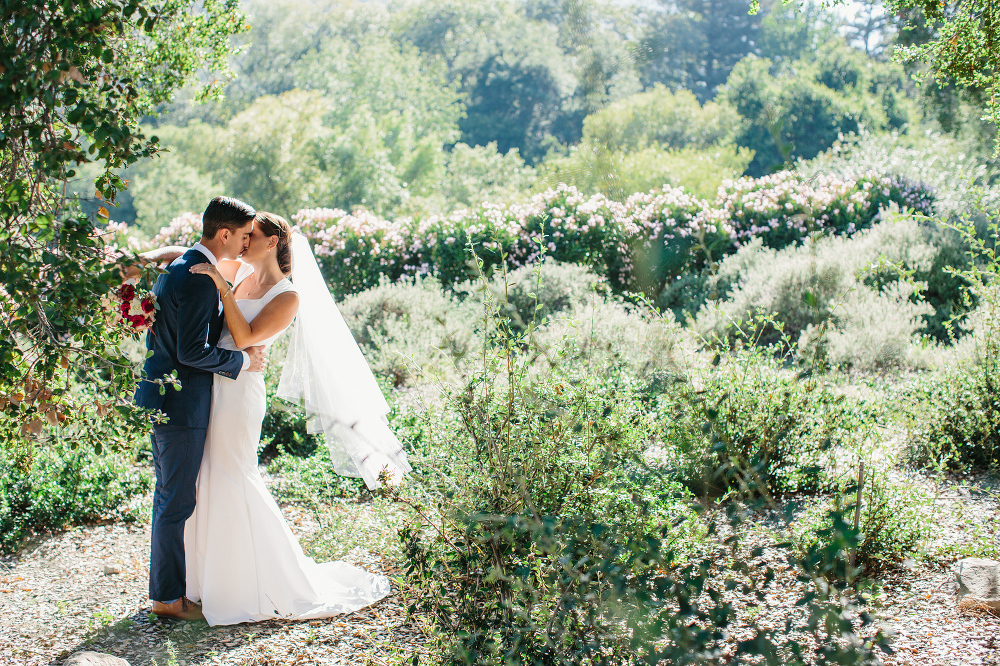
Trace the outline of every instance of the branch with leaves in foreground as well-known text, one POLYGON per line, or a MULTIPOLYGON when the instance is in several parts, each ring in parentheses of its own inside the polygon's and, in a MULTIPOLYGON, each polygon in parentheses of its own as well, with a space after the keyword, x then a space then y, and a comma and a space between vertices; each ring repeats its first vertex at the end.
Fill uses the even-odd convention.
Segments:
MULTIPOLYGON (((143 136, 139 121, 204 70, 225 72, 230 37, 246 28, 237 0, 103 0, 23 2, 0 0, 0 365, 0 445, 20 445, 30 464, 31 443, 50 432, 99 449, 107 444, 125 446, 143 427, 142 419, 127 403, 138 379, 123 346, 131 332, 114 324, 104 304, 120 279, 117 262, 121 253, 104 239, 107 209, 102 207, 96 219, 83 214, 77 201, 67 196, 67 186, 84 164, 99 165, 95 196, 110 206, 125 185, 115 173, 157 152, 157 138, 143 136)), ((217 94, 215 81, 201 89, 202 97, 217 94)))

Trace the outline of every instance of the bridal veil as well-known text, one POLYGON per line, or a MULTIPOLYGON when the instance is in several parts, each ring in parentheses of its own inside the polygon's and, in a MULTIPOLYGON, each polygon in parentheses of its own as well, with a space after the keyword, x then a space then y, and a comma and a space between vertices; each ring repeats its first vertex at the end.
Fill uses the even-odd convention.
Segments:
POLYGON ((292 281, 299 296, 299 309, 292 327, 287 355, 277 391, 277 396, 303 406, 307 413, 309 433, 323 433, 336 471, 342 475, 363 478, 370 490, 379 487, 379 475, 384 469, 394 482, 411 470, 400 443, 388 426, 387 417, 389 407, 364 357, 327 288, 307 239, 297 232, 292 238, 292 281))

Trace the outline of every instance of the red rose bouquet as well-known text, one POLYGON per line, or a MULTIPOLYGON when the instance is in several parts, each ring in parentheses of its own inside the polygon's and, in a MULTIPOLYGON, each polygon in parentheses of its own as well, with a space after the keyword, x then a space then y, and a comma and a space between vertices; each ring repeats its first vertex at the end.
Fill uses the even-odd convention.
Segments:
POLYGON ((115 293, 116 299, 114 315, 114 323, 123 323, 131 328, 134 333, 140 333, 150 328, 155 320, 155 313, 158 308, 155 297, 151 292, 137 288, 132 279, 123 283, 115 293))

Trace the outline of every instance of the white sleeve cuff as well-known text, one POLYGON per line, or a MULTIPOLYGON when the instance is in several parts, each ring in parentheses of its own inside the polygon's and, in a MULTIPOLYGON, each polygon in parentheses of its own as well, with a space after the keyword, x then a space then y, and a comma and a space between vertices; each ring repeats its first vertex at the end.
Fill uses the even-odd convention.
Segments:
POLYGON ((250 358, 248 353, 242 350, 243 360, 242 370, 246 370, 250 364, 250 358))

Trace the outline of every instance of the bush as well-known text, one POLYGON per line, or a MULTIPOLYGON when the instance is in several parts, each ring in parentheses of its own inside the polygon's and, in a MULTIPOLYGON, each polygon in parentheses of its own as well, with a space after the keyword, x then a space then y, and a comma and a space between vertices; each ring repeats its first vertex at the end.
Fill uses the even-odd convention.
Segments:
POLYGON ((308 432, 306 415, 303 410, 296 408, 277 398, 269 396, 267 408, 262 425, 261 439, 258 445, 258 456, 260 460, 265 461, 285 453, 295 456, 307 457, 314 454, 320 443, 320 438, 316 435, 308 432))
MULTIPOLYGON (((522 327, 534 320, 538 325, 558 314, 570 315, 596 297, 603 301, 603 295, 607 290, 606 280, 586 267, 575 264, 546 261, 537 265, 522 267, 506 275, 497 275, 491 283, 492 290, 512 308, 508 314, 516 313, 519 320, 515 325, 522 327)), ((476 290, 474 281, 460 289, 470 294, 476 290)))
POLYGON ((996 281, 1000 271, 997 240, 1000 224, 994 212, 987 228, 986 239, 978 232, 976 220, 970 216, 952 226, 969 245, 973 259, 968 268, 951 270, 968 283, 970 292, 965 304, 979 304, 965 323, 972 330, 964 345, 967 357, 948 369, 942 377, 918 383, 914 388, 908 415, 910 441, 916 457, 920 460, 959 466, 967 465, 995 468, 1000 460, 1000 284, 996 281))
POLYGON ((275 478, 271 490, 276 501, 295 504, 314 510, 322 509, 336 499, 369 495, 367 487, 362 479, 342 476, 337 473, 330 458, 328 450, 324 445, 316 448, 312 455, 280 455, 271 460, 267 467, 267 472, 275 478))
MULTIPOLYGON (((532 343, 531 329, 522 332, 509 325, 508 304, 496 301, 495 290, 484 288, 488 344, 481 365, 450 391, 445 404, 409 418, 401 431, 418 459, 410 486, 393 494, 412 509, 410 522, 400 532, 414 596, 412 608, 426 611, 436 622, 449 664, 561 663, 566 664, 698 663, 715 657, 724 646, 734 611, 722 596, 723 585, 738 586, 725 566, 717 578, 711 571, 720 563, 718 552, 702 557, 691 544, 692 535, 703 541, 705 531, 687 504, 687 495, 664 465, 650 463, 644 453, 655 432, 642 388, 612 364, 593 370, 580 363, 561 363, 568 356, 555 344, 544 350, 532 343)), ((800 601, 809 611, 801 626, 790 623, 784 635, 765 629, 738 646, 739 655, 763 655, 771 664, 808 649, 791 636, 808 624, 837 629, 815 633, 817 656, 836 650, 838 664, 874 664, 873 652, 850 635, 854 627, 837 584, 819 586, 800 601), (848 647, 834 647, 846 636, 848 647)), ((841 520, 830 548, 813 547, 798 565, 806 579, 848 570, 837 554, 856 543, 856 534, 844 530, 841 520)), ((762 575, 765 587, 775 574, 770 569, 762 575)), ((739 558, 731 571, 746 571, 739 558)), ((743 514, 733 508, 734 528, 743 514)))
POLYGON ((914 460, 923 463, 942 463, 954 469, 976 468, 987 469, 1000 467, 1000 378, 994 373, 985 372, 979 367, 964 365, 948 369, 940 375, 919 378, 909 389, 904 409, 908 438, 914 460))
POLYGON ((462 206, 473 206, 483 201, 513 201, 519 198, 535 184, 534 168, 526 165, 515 147, 504 154, 498 152, 497 143, 493 141, 484 146, 472 146, 462 143, 456 143, 446 155, 447 162, 445 172, 433 189, 447 201, 462 206))
POLYGON ((261 430, 261 438, 257 448, 258 456, 262 462, 283 454, 307 457, 313 454, 321 442, 320 436, 308 432, 306 415, 302 408, 276 397, 276 390, 280 380, 290 335, 284 334, 277 338, 268 350, 269 361, 264 372, 266 392, 268 402, 261 430))
POLYGON ((121 520, 130 521, 138 519, 134 501, 152 489, 152 477, 147 469, 134 467, 128 455, 120 453, 95 454, 91 447, 79 446, 57 439, 34 451, 0 448, 0 552, 15 552, 24 540, 35 532, 98 520, 121 520))
POLYGON ((859 131, 862 126, 878 130, 898 129, 909 123, 908 102, 901 90, 904 74, 898 66, 872 61, 840 40, 828 40, 815 56, 782 65, 751 55, 740 61, 733 69, 720 96, 729 102, 744 119, 735 137, 736 143, 754 150, 754 159, 747 171, 750 175, 759 176, 780 168, 795 158, 811 158, 830 147, 840 136, 859 131))
POLYGON ((865 432, 872 428, 876 414, 870 406, 833 390, 817 377, 805 377, 786 368, 787 357, 770 349, 753 348, 752 332, 746 348, 717 357, 714 365, 695 375, 690 383, 678 384, 656 397, 655 408, 659 418, 659 455, 694 494, 716 496, 750 482, 760 490, 773 495, 829 489, 836 484, 837 456, 860 447, 865 432))
MULTIPOLYGON (((932 200, 926 190, 902 180, 869 173, 843 179, 822 179, 812 184, 791 171, 762 178, 725 182, 713 203, 698 198, 683 190, 670 187, 632 194, 622 204, 599 194, 588 196, 563 183, 536 195, 524 204, 487 203, 447 215, 390 221, 361 210, 352 214, 336 209, 303 209, 293 216, 300 230, 311 239, 327 280, 335 295, 353 294, 378 285, 383 276, 391 281, 433 274, 447 287, 466 281, 476 273, 468 260, 468 247, 474 247, 488 274, 503 262, 510 271, 533 263, 544 254, 555 261, 585 265, 604 277, 615 290, 641 291, 654 297, 678 277, 710 267, 716 262, 759 236, 768 247, 780 248, 803 239, 817 229, 848 235, 871 225, 881 209, 891 203, 929 212, 932 200)), ((153 245, 192 243, 201 226, 197 216, 189 214, 176 219, 154 239, 153 245)))
POLYGON ((411 385, 421 376, 447 376, 456 364, 481 345, 478 307, 471 302, 464 302, 455 295, 443 291, 438 281, 430 277, 409 282, 391 283, 384 279, 374 288, 343 299, 339 307, 352 333, 364 352, 375 375, 387 377, 393 386, 411 385))
MULTIPOLYGON (((867 474, 862 491, 862 505, 859 523, 861 536, 856 548, 856 564, 864 576, 876 576, 918 550, 931 534, 933 523, 930 508, 934 499, 905 478, 895 478, 886 469, 874 469, 867 474)), ((813 500, 793 525, 793 537, 800 552, 804 552, 814 545, 826 545, 830 541, 832 524, 831 513, 837 506, 844 507, 847 517, 852 517, 857 500, 856 488, 834 497, 813 500)))
POLYGON ((822 176, 836 175, 843 177, 870 169, 886 173, 898 174, 911 182, 924 184, 924 188, 934 193, 933 212, 947 219, 975 211, 974 202, 978 188, 985 187, 985 203, 992 209, 1000 202, 1000 189, 988 186, 994 175, 992 166, 981 162, 973 153, 951 136, 933 133, 893 133, 865 133, 847 136, 813 159, 796 163, 796 170, 809 180, 822 176))
POLYGON ((645 308, 623 302, 617 298, 596 296, 590 302, 539 328, 535 336, 540 347, 557 349, 559 362, 584 367, 594 373, 621 372, 639 381, 641 387, 686 376, 691 353, 696 346, 690 335, 675 322, 671 316, 657 316, 645 308))
POLYGON ((712 198, 724 181, 739 178, 752 158, 752 151, 727 145, 699 149, 692 147, 669 149, 658 146, 650 146, 629 151, 609 149, 605 146, 584 143, 571 147, 568 156, 551 158, 545 162, 539 171, 541 182, 549 184, 566 183, 574 186, 585 192, 598 192, 616 201, 625 201, 633 192, 643 192, 666 186, 682 189, 700 198, 712 198))
MULTIPOLYGON (((423 599, 453 641, 455 662, 484 663, 508 654, 570 654, 589 640, 607 640, 617 652, 624 646, 617 624, 605 622, 606 608, 570 610, 562 605, 560 583, 544 589, 544 580, 551 581, 578 565, 589 571, 616 563, 627 539, 680 546, 690 527, 660 535, 660 525, 692 518, 683 488, 643 460, 648 428, 636 388, 623 373, 597 377, 580 365, 545 364, 537 353, 521 353, 530 340, 509 322, 509 304, 496 300, 505 290, 484 289, 488 344, 483 366, 447 394, 443 405, 430 407, 400 430, 418 458, 409 497, 401 497, 427 517, 426 499, 438 507, 431 518, 415 521, 402 533, 411 575, 423 590, 423 599), (529 637, 522 629, 550 611, 557 613, 548 640, 529 637), (565 548, 573 549, 575 565, 564 560, 565 548), (614 538, 599 525, 614 525, 614 538), (437 594, 444 584, 448 593, 437 594)), ((604 600, 615 591, 597 580, 568 596, 576 606, 589 587, 604 600)), ((638 567, 647 567, 637 546, 638 567)))
POLYGON ((915 350, 916 334, 923 326, 922 316, 932 313, 931 307, 913 299, 917 285, 904 279, 899 269, 929 272, 937 250, 926 243, 918 221, 908 217, 892 217, 852 237, 813 237, 804 244, 778 251, 764 248, 759 241, 746 246, 724 262, 720 274, 740 273, 738 280, 722 303, 704 306, 698 314, 695 328, 706 338, 726 336, 731 322, 750 318, 755 312, 772 313, 783 329, 765 331, 761 341, 766 344, 778 343, 785 335, 794 343, 807 333, 801 343, 808 355, 816 352, 809 345, 823 344, 829 360, 837 365, 866 369, 919 364, 915 350), (826 324, 830 331, 822 337, 817 329, 826 324), (737 264, 737 270, 730 269, 729 263, 737 264))

